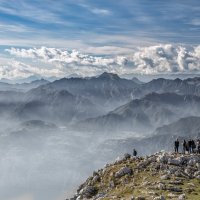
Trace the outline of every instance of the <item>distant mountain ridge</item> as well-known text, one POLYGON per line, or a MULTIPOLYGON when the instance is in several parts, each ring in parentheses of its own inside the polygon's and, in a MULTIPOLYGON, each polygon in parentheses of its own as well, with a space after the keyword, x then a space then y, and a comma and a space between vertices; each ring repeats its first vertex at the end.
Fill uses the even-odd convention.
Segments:
POLYGON ((126 104, 117 108, 106 115, 91 119, 88 119, 80 123, 80 127, 90 127, 95 130, 120 131, 134 131, 147 132, 151 133, 151 131, 159 126, 170 123, 180 118, 180 116, 185 117, 193 115, 200 116, 200 97, 192 95, 180 95, 173 93, 162 93, 164 94, 151 93, 140 99, 133 100, 126 104))
POLYGON ((12 91, 25 92, 34 88, 36 88, 42 85, 44 85, 50 82, 44 79, 38 79, 40 80, 35 80, 29 83, 20 83, 14 84, 2 82, 0 82, 0 91, 12 91))
POLYGON ((137 78, 135 77, 134 76, 131 80, 135 82, 137 84, 143 84, 145 83, 141 81, 137 78))
POLYGON ((71 94, 66 90, 57 90, 53 88, 49 85, 48 87, 41 87, 31 90, 24 94, 22 103, 18 105, 14 112, 14 115, 19 118, 32 120, 33 119, 41 119, 39 120, 46 119, 52 121, 56 121, 68 124, 74 120, 82 119, 88 116, 88 117, 92 116, 96 116, 96 113, 101 113, 95 105, 89 100, 81 96, 71 94))
MULTIPOLYGON (((185 117, 192 115, 198 116, 200 109, 199 101, 200 91, 200 79, 199 77, 182 80, 180 79, 171 80, 159 78, 146 83, 136 83, 137 81, 121 78, 116 74, 106 72, 98 76, 83 78, 64 78, 51 82, 47 81, 43 79, 34 81, 30 83, 18 84, 11 85, 13 90, 7 91, 1 91, 0 106, 2 112, 6 113, 6 109, 10 110, 6 114, 17 116, 21 119, 28 118, 29 120, 46 118, 48 120, 53 120, 54 116, 59 121, 70 123, 75 123, 79 120, 84 120, 78 124, 87 129, 88 125, 92 130, 100 129, 107 130, 142 131, 147 132, 165 124, 168 124, 180 118, 180 116, 185 117)), ((10 84, 2 83, 2 87, 11 87, 10 84)), ((0 89, 1 90, 1 82, 0 89)))
POLYGON ((110 108, 109 107, 113 108, 131 100, 132 98, 132 92, 135 87, 138 87, 138 84, 130 80, 120 78, 118 75, 106 72, 97 77, 81 78, 63 78, 61 79, 40 87, 47 87, 51 86, 53 88, 57 90, 66 90, 75 95, 79 95, 91 100, 94 104, 98 104, 104 107, 110 108))
POLYGON ((179 120, 167 125, 165 125, 156 129, 154 133, 155 137, 157 135, 175 135, 183 137, 184 136, 188 137, 193 135, 194 136, 199 134, 200 136, 200 117, 194 116, 190 116, 188 117, 179 119, 179 120))
POLYGON ((191 78, 182 80, 178 78, 174 80, 166 79, 163 78, 155 79, 149 82, 143 84, 139 87, 134 90, 133 95, 134 97, 138 97, 139 98, 144 96, 148 94, 153 92, 162 93, 175 93, 183 95, 195 95, 200 96, 200 77, 194 77, 196 78, 191 78))

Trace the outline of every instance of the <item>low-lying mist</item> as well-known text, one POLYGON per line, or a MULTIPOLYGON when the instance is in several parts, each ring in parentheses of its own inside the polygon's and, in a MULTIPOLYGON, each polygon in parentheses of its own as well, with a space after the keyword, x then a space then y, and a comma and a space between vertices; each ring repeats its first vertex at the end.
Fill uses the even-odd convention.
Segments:
MULTIPOLYGON (((96 147, 104 143, 108 138, 113 138, 113 134, 108 136, 96 134, 90 132, 84 133, 72 131, 64 127, 53 127, 49 128, 48 125, 40 124, 38 120, 33 123, 24 123, 16 126, 17 122, 11 122, 7 124, 13 124, 12 129, 1 128, 0 147, 0 199, 7 200, 23 200, 24 197, 27 200, 60 200, 72 195, 79 184, 90 174, 96 169, 104 166, 110 160, 102 148, 102 150, 100 150, 96 147), (37 123, 39 123, 39 128, 37 123)), ((116 139, 120 136, 118 135, 116 139)))
POLYGON ((132 153, 132 149, 136 148, 139 155, 150 154, 163 149, 172 150, 174 139, 178 137, 200 136, 200 82, 199 78, 184 80, 177 79, 173 80, 159 79, 146 83, 138 83, 131 80, 122 79, 114 74, 104 73, 98 77, 61 79, 51 83, 44 84, 40 82, 38 88, 34 85, 33 89, 27 91, 27 87, 21 92, 13 90, 0 92, 0 189, 0 200, 63 200, 73 195, 78 186, 95 170, 101 168, 107 163, 126 153, 132 153))

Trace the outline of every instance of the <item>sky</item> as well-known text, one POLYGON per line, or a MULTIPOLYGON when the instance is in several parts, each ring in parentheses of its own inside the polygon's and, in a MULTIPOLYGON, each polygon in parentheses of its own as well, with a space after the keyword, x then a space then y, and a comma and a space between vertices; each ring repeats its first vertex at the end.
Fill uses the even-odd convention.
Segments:
POLYGON ((84 76, 97 75, 105 71, 120 74, 146 74, 146 75, 171 73, 196 74, 200 74, 200 4, 199 0, 170 0, 166 1, 156 0, 61 0, 0 0, 0 78, 14 79, 36 75, 46 77, 56 76, 57 77, 64 77, 73 74, 84 76))

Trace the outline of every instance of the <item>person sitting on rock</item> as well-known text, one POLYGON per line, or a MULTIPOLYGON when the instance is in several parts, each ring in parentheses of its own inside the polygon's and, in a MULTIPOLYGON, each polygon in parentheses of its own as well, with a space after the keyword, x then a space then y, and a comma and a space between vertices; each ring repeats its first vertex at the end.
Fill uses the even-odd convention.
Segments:
POLYGON ((178 153, 179 145, 179 140, 177 139, 174 144, 175 146, 175 153, 178 153))
POLYGON ((137 152, 134 148, 133 150, 133 156, 136 157, 137 156, 137 152))
POLYGON ((184 139, 183 144, 183 153, 184 155, 187 150, 187 143, 184 139))

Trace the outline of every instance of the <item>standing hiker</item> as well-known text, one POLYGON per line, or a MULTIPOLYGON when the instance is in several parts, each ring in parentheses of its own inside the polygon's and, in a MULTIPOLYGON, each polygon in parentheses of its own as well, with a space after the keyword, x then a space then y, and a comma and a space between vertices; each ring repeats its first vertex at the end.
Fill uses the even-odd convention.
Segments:
POLYGON ((133 150, 133 156, 136 157, 137 156, 137 152, 134 148, 133 150))
POLYGON ((183 144, 183 152, 185 155, 185 153, 187 149, 187 143, 184 139, 183 144))
POLYGON ((177 139, 174 144, 175 146, 175 153, 178 153, 179 145, 179 140, 177 139))
POLYGON ((194 140, 192 140, 191 143, 192 153, 195 153, 196 145, 194 140))
POLYGON ((192 153, 192 141, 191 138, 188 142, 189 153, 192 153))
POLYGON ((197 143, 197 153, 200 154, 200 140, 198 138, 197 143))

